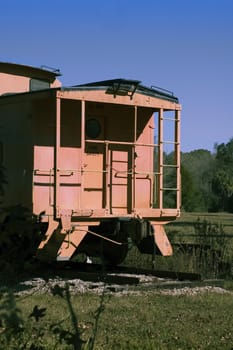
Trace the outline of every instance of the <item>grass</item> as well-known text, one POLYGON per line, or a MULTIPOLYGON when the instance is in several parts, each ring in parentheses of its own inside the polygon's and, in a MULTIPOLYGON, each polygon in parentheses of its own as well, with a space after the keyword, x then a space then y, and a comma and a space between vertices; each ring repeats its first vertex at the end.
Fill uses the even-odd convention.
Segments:
MULTIPOLYGON (((233 299, 232 294, 224 294, 206 293, 193 296, 174 296, 151 294, 144 294, 140 296, 99 296, 90 294, 82 295, 75 295, 71 297, 72 308, 76 315, 77 327, 81 338, 84 342, 80 349, 110 350, 121 349, 125 350, 184 349, 222 349, 231 350, 233 346, 233 331, 232 327, 233 321, 233 299)), ((72 337, 75 333, 73 324, 66 298, 45 294, 17 298, 17 304, 22 320, 22 330, 15 334, 7 344, 3 329, 1 327, 0 340, 0 350, 13 349, 34 349, 78 349, 72 342, 72 337), (31 316, 35 304, 39 310, 44 310, 38 320, 31 316), (23 344, 24 348, 19 347, 23 344)))
POLYGON ((195 233, 194 226, 198 219, 202 222, 206 220, 209 223, 217 225, 222 225, 226 234, 233 234, 233 214, 229 213, 201 213, 196 212, 192 213, 181 212, 181 216, 175 221, 171 223, 166 226, 168 231, 176 230, 177 233, 182 234, 195 233))
POLYGON ((173 256, 168 257, 141 255, 135 247, 130 251, 124 264, 146 268, 150 268, 154 267, 158 270, 181 271, 186 272, 199 273, 206 278, 232 278, 233 274, 233 214, 223 213, 181 213, 181 217, 175 221, 167 224, 165 228, 169 238, 173 246, 174 250, 173 256), (189 251, 185 251, 183 246, 188 243, 193 244, 193 249, 189 251))

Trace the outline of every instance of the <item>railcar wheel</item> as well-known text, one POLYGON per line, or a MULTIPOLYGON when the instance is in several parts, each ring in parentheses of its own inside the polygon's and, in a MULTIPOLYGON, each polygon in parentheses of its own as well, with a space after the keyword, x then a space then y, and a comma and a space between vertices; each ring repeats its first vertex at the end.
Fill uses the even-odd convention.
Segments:
POLYGON ((123 262, 127 255, 129 249, 128 244, 128 236, 126 231, 122 227, 120 221, 116 220, 108 220, 110 221, 101 222, 99 226, 89 226, 89 232, 83 240, 77 249, 76 254, 84 253, 91 257, 97 257, 101 259, 105 264, 112 265, 117 265, 123 262))
POLYGON ((103 256, 103 260, 106 264, 115 266, 121 264, 125 259, 127 255, 128 251, 128 246, 127 242, 123 242, 123 244, 119 246, 119 245, 105 241, 103 243, 103 250, 102 254, 103 256))
POLYGON ((101 239, 100 244, 100 257, 106 264, 111 265, 118 265, 122 263, 125 259, 129 250, 128 245, 127 233, 124 229, 122 224, 120 220, 109 220, 111 221, 102 222, 99 226, 94 229, 103 236, 109 239, 119 243, 119 244, 103 239, 101 239))

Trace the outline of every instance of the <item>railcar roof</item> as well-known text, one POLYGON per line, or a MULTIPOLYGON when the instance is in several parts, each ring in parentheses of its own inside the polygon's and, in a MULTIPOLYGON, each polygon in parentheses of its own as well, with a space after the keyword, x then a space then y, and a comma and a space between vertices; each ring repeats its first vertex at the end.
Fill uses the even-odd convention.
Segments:
POLYGON ((132 97, 135 92, 146 95, 174 102, 179 103, 178 99, 171 91, 160 88, 155 86, 147 87, 141 84, 141 81, 137 80, 131 80, 125 79, 119 78, 121 79, 114 79, 95 82, 72 86, 73 87, 63 87, 60 89, 65 91, 70 90, 105 90, 107 94, 120 95, 128 95, 132 97))
POLYGON ((10 93, 0 95, 0 100, 7 98, 12 98, 15 96, 24 95, 25 97, 29 95, 30 96, 37 95, 43 93, 48 93, 52 91, 100 91, 105 91, 106 94, 129 96, 132 98, 133 94, 136 92, 143 95, 154 97, 171 102, 179 103, 178 98, 171 92, 167 90, 157 87, 153 86, 149 88, 141 84, 141 82, 137 80, 117 79, 110 80, 106 80, 97 82, 93 82, 79 85, 69 86, 65 87, 65 86, 58 87, 33 91, 22 92, 10 93))
POLYGON ((14 63, 4 62, 0 62, 0 72, 3 73, 13 74, 15 75, 28 77, 41 78, 48 79, 52 81, 58 76, 62 75, 61 74, 59 70, 50 68, 46 66, 42 66, 41 68, 25 65, 14 63))

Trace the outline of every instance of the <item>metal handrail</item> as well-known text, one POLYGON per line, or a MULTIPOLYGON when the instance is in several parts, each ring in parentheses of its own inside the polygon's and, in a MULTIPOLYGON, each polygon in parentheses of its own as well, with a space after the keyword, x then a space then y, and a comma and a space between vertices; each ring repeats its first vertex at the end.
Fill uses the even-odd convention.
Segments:
POLYGON ((134 146, 138 146, 155 147, 159 147, 159 144, 148 144, 133 142, 116 141, 102 140, 94 140, 86 139, 85 141, 89 143, 107 144, 108 145, 123 145, 134 146))

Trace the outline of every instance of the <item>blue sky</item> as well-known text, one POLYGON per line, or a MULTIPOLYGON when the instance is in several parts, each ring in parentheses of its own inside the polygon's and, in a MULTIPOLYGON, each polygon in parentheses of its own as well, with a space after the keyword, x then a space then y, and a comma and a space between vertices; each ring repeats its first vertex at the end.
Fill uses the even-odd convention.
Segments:
POLYGON ((141 80, 143 84, 149 86, 154 85, 171 90, 178 96, 182 105, 182 137, 181 150, 186 152, 198 149, 206 149, 213 151, 215 143, 228 142, 233 136, 233 0, 65 0, 0 0, 0 61, 20 63, 37 66, 46 65, 60 69, 63 75, 61 79, 64 86, 113 78, 128 78, 141 80))

